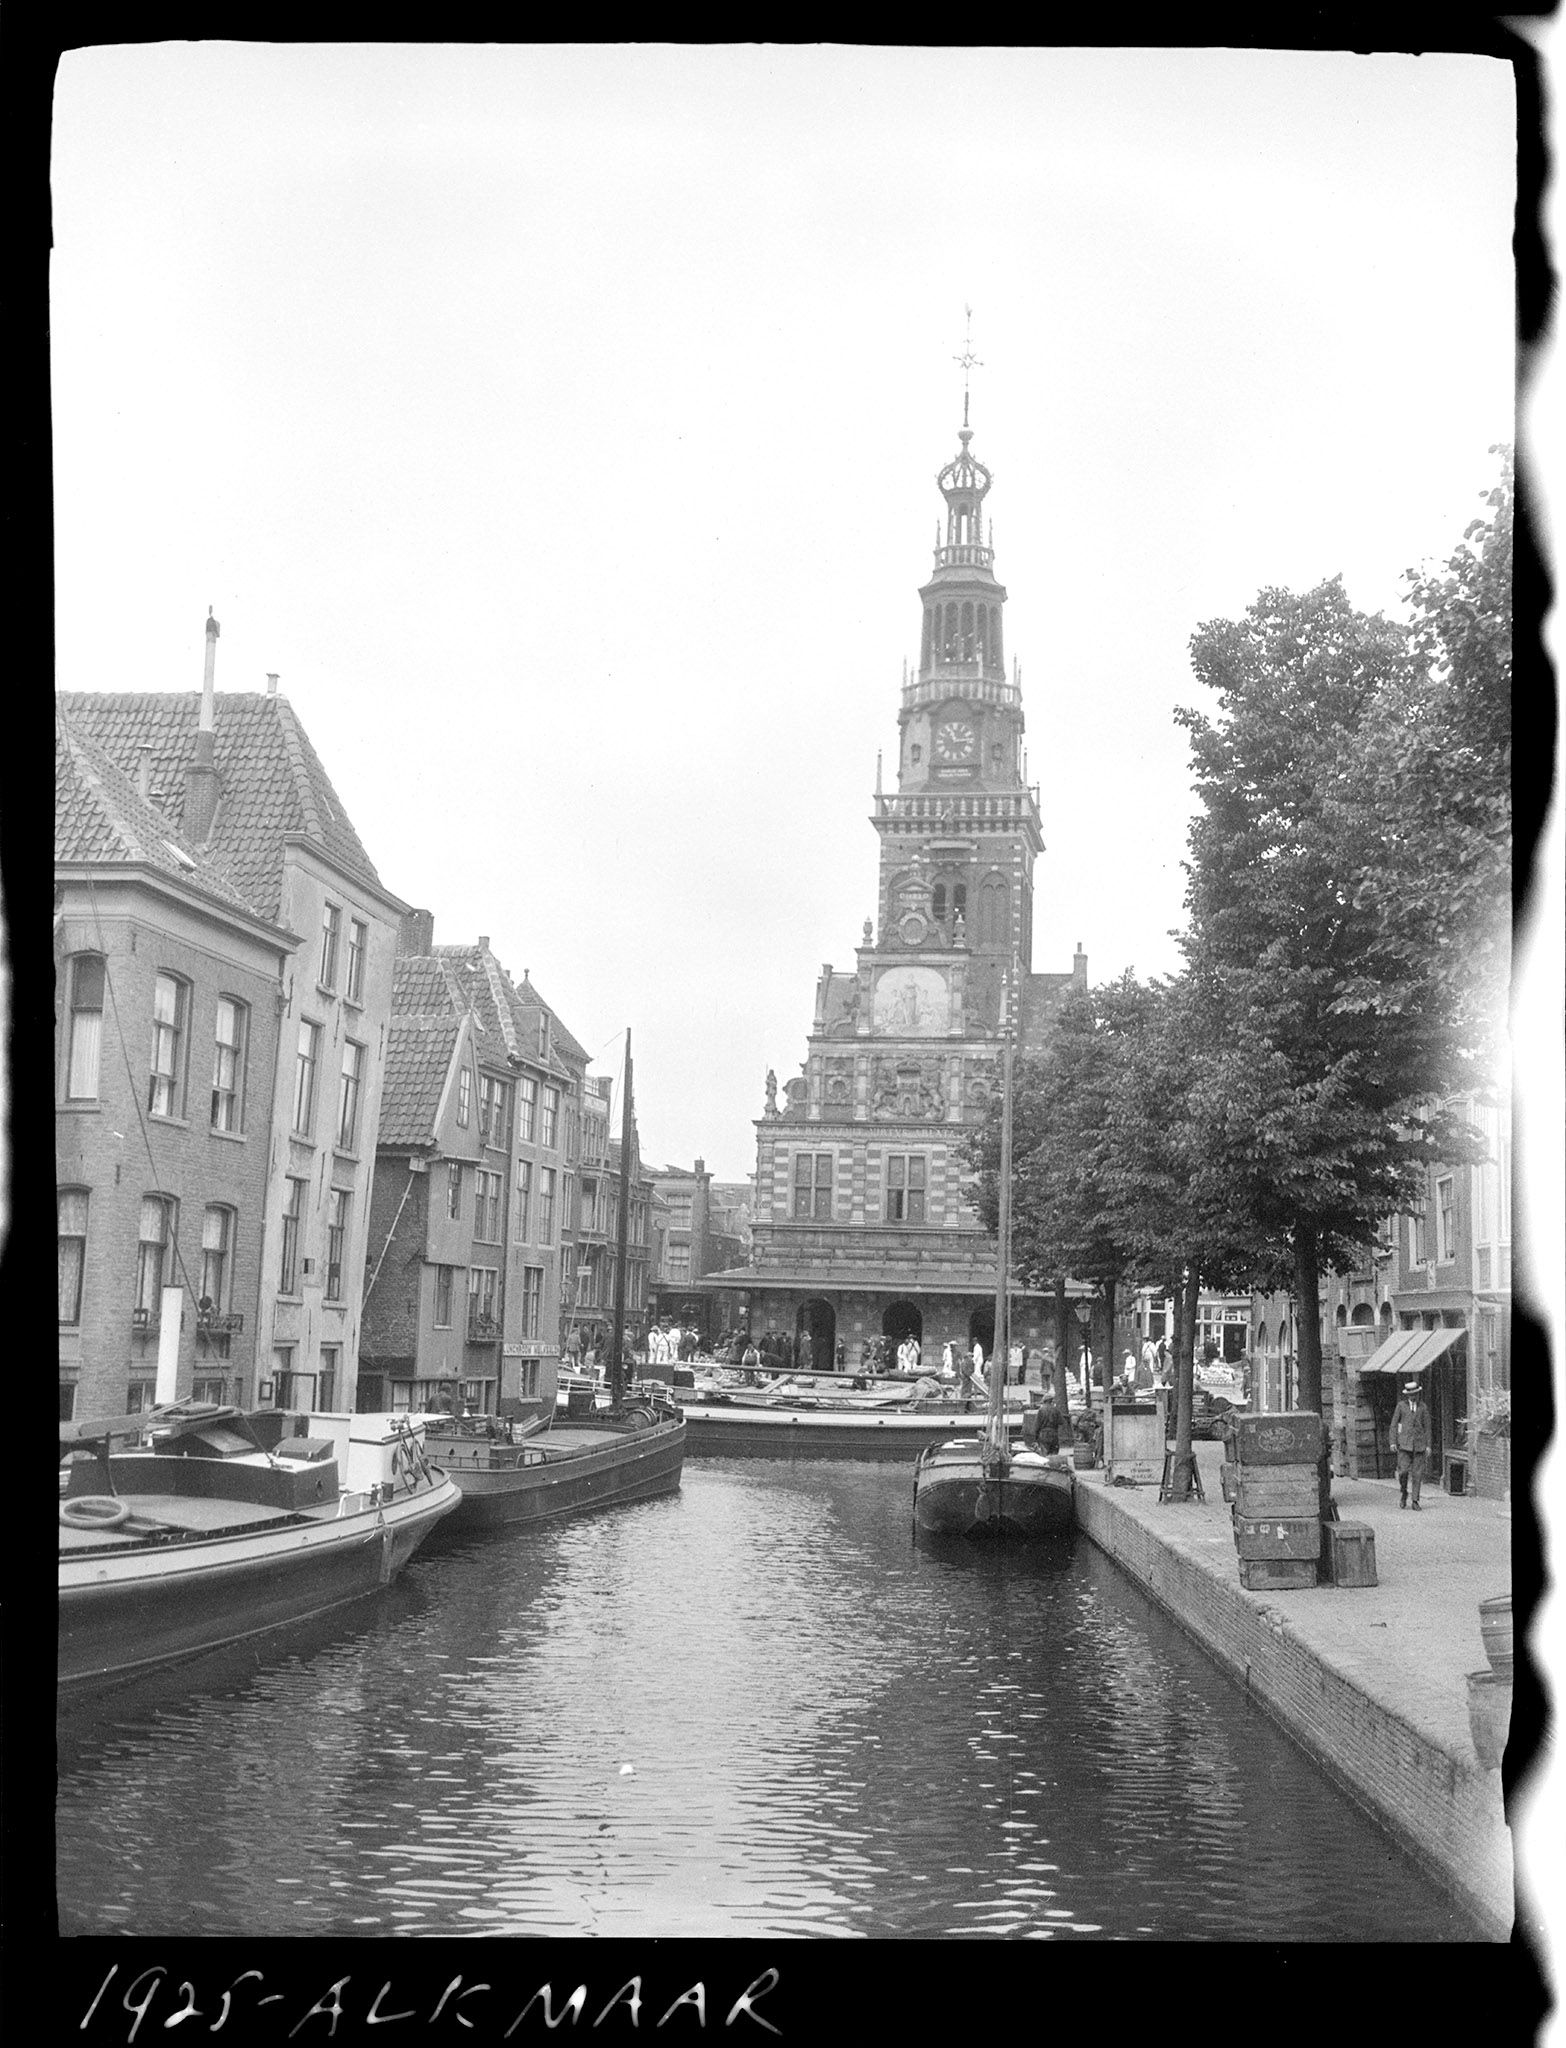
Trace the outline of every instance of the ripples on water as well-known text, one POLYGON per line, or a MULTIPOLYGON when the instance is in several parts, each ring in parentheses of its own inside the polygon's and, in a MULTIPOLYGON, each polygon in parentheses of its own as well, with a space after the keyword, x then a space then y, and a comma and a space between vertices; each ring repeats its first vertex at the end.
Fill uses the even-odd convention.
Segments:
POLYGON ((680 1494, 541 1531, 471 1539, 422 1554, 387 1595, 265 1660, 230 1651, 61 1725, 57 1818, 59 1918, 63 1932, 690 1936, 985 1935, 1253 1939, 1471 1939, 1473 1930, 1430 1884, 1094 1548, 929 1548, 911 1543, 911 1474, 898 1466, 690 1462, 680 1494))

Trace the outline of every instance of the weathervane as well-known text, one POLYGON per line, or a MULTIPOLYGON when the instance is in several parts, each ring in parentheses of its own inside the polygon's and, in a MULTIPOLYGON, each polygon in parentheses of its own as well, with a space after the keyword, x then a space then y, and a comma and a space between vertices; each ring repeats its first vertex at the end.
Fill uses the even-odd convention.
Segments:
POLYGON ((971 346, 971 306, 965 305, 965 340, 963 353, 953 358, 964 370, 964 427, 968 428, 969 396, 969 373, 972 367, 983 366, 982 361, 973 354, 971 346))

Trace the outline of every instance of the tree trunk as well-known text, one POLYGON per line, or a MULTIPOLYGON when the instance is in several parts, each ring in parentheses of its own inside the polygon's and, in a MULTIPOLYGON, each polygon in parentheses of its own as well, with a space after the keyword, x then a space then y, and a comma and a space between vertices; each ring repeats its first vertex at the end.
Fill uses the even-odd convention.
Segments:
POLYGON ((1327 1526, 1332 1517, 1331 1468, 1330 1446, 1323 1403, 1319 1265, 1316 1235, 1302 1226, 1296 1231, 1294 1245, 1294 1289, 1296 1305, 1300 1410, 1322 1417, 1322 1445, 1318 1460, 1318 1494, 1322 1533, 1322 1548, 1319 1561, 1318 1582, 1326 1583, 1330 1577, 1327 1526))
POLYGON ((1200 1277, 1196 1263, 1191 1261, 1175 1294, 1176 1437, 1172 1481, 1172 1499, 1184 1502, 1191 1497, 1194 1456, 1192 1445, 1192 1420, 1195 1342, 1197 1329, 1200 1277))
POLYGON ((1294 1241, 1294 1291, 1297 1317, 1299 1409, 1323 1416, 1319 1270, 1315 1232, 1302 1226, 1296 1230, 1294 1241))
POLYGON ((1114 1311, 1118 1274, 1101 1280, 1098 1312, 1094 1318, 1095 1336, 1094 1343, 1101 1363, 1100 1380, 1104 1391, 1106 1407, 1106 1428, 1108 1406, 1112 1398, 1111 1388, 1115 1369, 1114 1350, 1114 1311))
POLYGON ((1075 1332, 1076 1321, 1067 1297, 1065 1275, 1056 1275, 1054 1290, 1055 1351, 1052 1376, 1057 1417, 1063 1441, 1069 1442, 1071 1434, 1067 1372, 1068 1346, 1075 1332))

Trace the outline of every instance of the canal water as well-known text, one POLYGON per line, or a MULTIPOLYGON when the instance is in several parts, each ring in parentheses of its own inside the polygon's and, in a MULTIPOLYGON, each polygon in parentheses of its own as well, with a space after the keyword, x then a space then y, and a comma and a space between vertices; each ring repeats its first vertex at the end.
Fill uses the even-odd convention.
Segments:
POLYGON ((65 1934, 1095 1937, 1346 1941, 1475 1938, 1468 1921, 1092 1546, 933 1549, 911 1541, 911 1472, 899 1466, 689 1460, 679 1495, 520 1535, 456 1540, 422 1554, 387 1594, 264 1659, 230 1651, 61 1722, 56 1817, 58 1910, 65 1934))

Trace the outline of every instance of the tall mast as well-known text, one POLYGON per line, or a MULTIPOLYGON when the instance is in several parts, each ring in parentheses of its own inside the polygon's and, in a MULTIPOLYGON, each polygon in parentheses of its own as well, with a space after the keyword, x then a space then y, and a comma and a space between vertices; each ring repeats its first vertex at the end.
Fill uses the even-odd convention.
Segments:
POLYGON ((620 1187, 617 1227, 616 1267, 611 1349, 611 1407, 617 1411, 622 1404, 624 1389, 623 1353, 628 1250, 632 1132, 632 1073, 631 1034, 628 1026, 626 1036, 622 1115, 620 1187))
POLYGON ((1010 1029, 1008 981, 1003 977, 1001 993, 1002 1057, 1002 1121, 998 1186, 997 1279, 990 1389, 990 1424, 988 1434, 992 1451, 1003 1458, 1006 1448, 1004 1420, 1004 1385, 1009 1355, 1008 1319, 1013 1047, 1010 1029))

